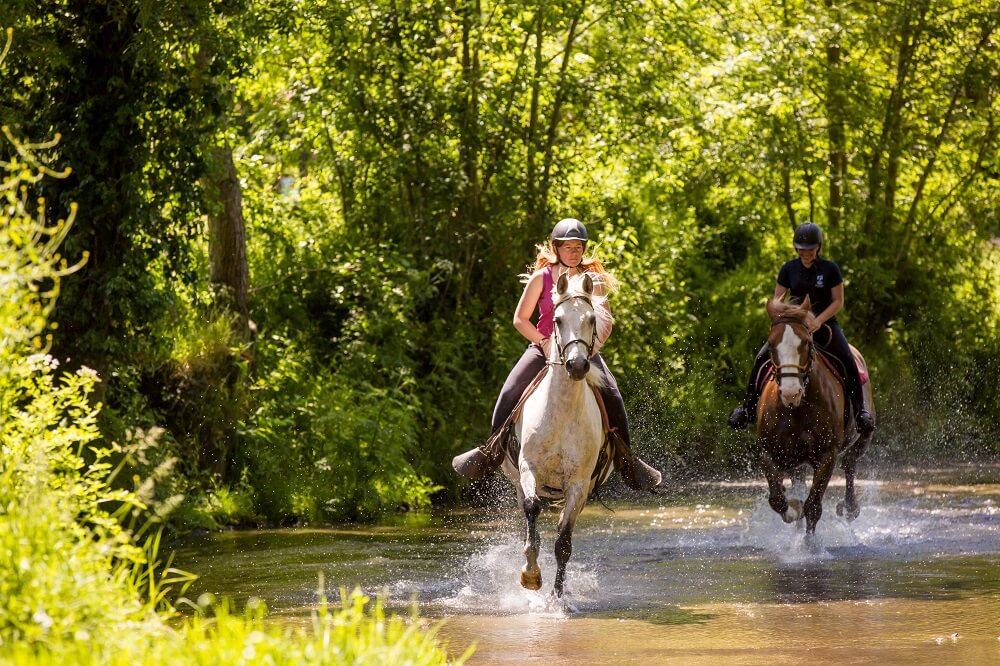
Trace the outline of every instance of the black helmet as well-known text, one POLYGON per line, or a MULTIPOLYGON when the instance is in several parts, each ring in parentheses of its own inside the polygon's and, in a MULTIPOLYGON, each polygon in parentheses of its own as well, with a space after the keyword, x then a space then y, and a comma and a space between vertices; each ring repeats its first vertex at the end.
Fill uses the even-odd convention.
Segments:
POLYGON ((816 223, 803 223, 796 228, 793 238, 793 246, 797 249, 805 249, 805 250, 818 248, 822 244, 823 236, 821 229, 816 223))
POLYGON ((586 228, 579 220, 572 218, 567 218, 558 222, 553 229, 551 233, 551 241, 557 241, 578 240, 585 243, 589 240, 586 228))

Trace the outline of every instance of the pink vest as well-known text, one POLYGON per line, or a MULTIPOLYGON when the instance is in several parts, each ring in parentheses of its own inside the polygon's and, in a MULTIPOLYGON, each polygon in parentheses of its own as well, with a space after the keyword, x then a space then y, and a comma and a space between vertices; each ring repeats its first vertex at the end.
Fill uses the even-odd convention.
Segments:
POLYGON ((552 272, 553 266, 549 265, 543 270, 543 280, 542 291, 538 301, 538 308, 539 316, 536 328, 544 337, 550 337, 553 331, 554 320, 553 315, 554 306, 552 298, 553 279, 552 272))
POLYGON ((554 304, 552 299, 553 283, 553 271, 554 265, 549 265, 543 271, 543 280, 542 291, 538 301, 538 309, 539 315, 536 327, 543 336, 549 337, 552 335, 554 322, 554 304))

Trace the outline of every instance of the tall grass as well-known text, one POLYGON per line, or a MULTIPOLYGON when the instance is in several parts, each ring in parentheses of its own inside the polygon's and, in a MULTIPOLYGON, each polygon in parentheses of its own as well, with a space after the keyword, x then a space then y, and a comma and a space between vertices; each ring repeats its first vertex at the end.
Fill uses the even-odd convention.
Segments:
MULTIPOLYGON (((425 630, 414 618, 386 617, 379 602, 371 606, 370 599, 357 592, 349 595, 342 589, 342 606, 331 609, 323 602, 306 626, 295 627, 268 621, 262 604, 250 604, 243 615, 233 615, 227 603, 217 607, 210 616, 202 615, 186 620, 176 629, 163 624, 130 626, 114 640, 96 640, 88 636, 78 636, 45 646, 33 646, 23 642, 12 645, 0 662, 17 666, 62 665, 97 666, 185 665, 214 666, 221 664, 271 664, 276 666, 298 664, 410 665, 417 666, 449 663, 433 629, 425 630)), ((471 649, 450 663, 462 664, 471 653, 471 649)))

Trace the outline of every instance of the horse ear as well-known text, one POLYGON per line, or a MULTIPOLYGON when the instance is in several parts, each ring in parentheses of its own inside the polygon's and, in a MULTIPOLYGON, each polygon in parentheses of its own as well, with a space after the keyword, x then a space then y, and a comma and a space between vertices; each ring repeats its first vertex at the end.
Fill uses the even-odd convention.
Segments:
POLYGON ((561 295, 565 294, 568 289, 568 280, 567 275, 563 274, 558 278, 557 285, 557 294, 561 295))
POLYGON ((583 288, 585 292, 589 295, 593 293, 594 284, 592 279, 590 275, 585 273, 583 281, 583 288))
POLYGON ((778 314, 778 306, 781 302, 776 299, 769 299, 766 301, 765 308, 768 316, 771 321, 777 318, 778 314))
POLYGON ((801 310, 805 312, 811 311, 811 307, 810 298, 808 294, 807 294, 804 299, 801 305, 801 310))

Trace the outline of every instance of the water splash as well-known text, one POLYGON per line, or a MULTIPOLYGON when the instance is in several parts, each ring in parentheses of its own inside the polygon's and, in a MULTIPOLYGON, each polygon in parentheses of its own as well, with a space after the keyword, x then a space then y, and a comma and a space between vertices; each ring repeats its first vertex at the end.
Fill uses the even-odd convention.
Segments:
POLYGON ((445 608, 468 613, 528 614, 542 616, 562 616, 577 612, 579 603, 590 601, 599 591, 597 571, 585 563, 572 561, 568 564, 565 595, 558 599, 550 593, 556 567, 554 555, 550 552, 540 551, 538 561, 543 573, 543 588, 538 591, 523 589, 519 583, 520 569, 524 562, 523 544, 514 537, 507 536, 496 542, 486 544, 460 564, 460 574, 454 585, 452 594, 439 597, 432 602, 445 608))

